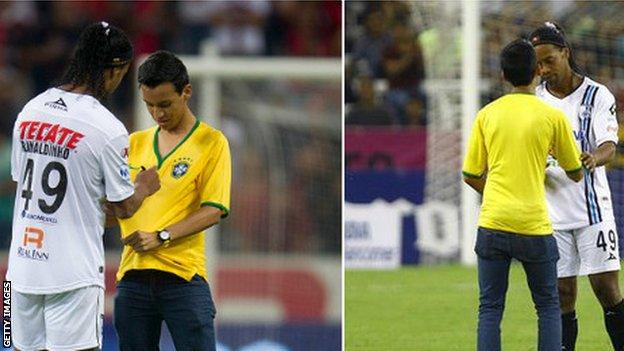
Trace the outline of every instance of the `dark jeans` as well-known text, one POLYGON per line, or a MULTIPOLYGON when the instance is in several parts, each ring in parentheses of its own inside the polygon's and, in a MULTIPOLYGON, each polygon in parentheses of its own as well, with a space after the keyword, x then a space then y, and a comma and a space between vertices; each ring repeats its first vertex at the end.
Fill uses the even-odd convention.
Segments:
POLYGON ((552 235, 542 236, 534 236, 522 235, 487 229, 479 227, 475 249, 478 257, 478 276, 480 292, 480 297, 478 329, 478 351, 501 351, 500 326, 503 313, 508 282, 509 269, 512 258, 518 259, 523 265, 538 317, 538 351, 561 351, 561 319, 558 295, 556 263, 559 257, 556 241, 552 235))
POLYGON ((118 284, 114 308, 114 323, 119 339, 120 351, 147 351, 158 350, 162 323, 164 320, 167 325, 177 351, 215 351, 214 319, 216 312, 208 284, 203 278, 196 274, 190 282, 171 274, 154 270, 129 271, 118 284))

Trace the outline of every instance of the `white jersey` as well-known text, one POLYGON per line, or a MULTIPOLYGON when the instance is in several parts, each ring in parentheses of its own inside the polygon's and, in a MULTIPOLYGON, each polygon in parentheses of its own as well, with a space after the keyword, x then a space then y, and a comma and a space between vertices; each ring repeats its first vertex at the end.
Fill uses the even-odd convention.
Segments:
MULTIPOLYGON (((557 166, 556 161, 550 159, 546 171, 546 196, 550 215, 554 230, 572 230, 592 225, 608 220, 614 220, 611 196, 604 166, 597 167, 592 174, 585 170, 584 179, 577 184, 566 177, 564 170, 557 166)), ((574 92, 562 99, 553 96, 547 89, 544 82, 536 88, 536 95, 550 105, 563 110, 569 119, 579 149, 583 152, 593 152, 597 147, 606 142, 618 143, 618 127, 614 97, 605 86, 585 77, 582 83, 574 92)))
POLYGON ((17 184, 7 278, 12 281, 15 290, 24 293, 46 294, 62 292, 92 285, 104 287, 104 256, 103 239, 105 215, 102 210, 100 201, 105 198, 109 201, 118 202, 130 197, 135 191, 130 179, 127 162, 128 132, 120 121, 93 97, 52 88, 29 101, 18 116, 13 129, 12 160, 11 165, 12 177, 17 184))

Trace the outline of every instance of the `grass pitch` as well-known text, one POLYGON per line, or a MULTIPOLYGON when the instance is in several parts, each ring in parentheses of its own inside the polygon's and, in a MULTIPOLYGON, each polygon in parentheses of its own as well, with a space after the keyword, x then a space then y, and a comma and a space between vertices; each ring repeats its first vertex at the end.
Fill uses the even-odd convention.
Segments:
MULTIPOLYGON (((478 302, 477 269, 458 266, 421 266, 414 268, 403 268, 393 271, 378 271, 346 270, 345 275, 345 350, 354 351, 374 350, 429 351, 475 350, 478 302)), ((502 326, 502 349, 506 351, 524 351, 537 350, 537 318, 522 266, 518 264, 512 264, 509 286, 502 326)), ((577 310, 579 321, 579 335, 577 341, 577 350, 612 350, 609 339, 604 327, 602 310, 593 293, 586 277, 580 277, 577 310)))

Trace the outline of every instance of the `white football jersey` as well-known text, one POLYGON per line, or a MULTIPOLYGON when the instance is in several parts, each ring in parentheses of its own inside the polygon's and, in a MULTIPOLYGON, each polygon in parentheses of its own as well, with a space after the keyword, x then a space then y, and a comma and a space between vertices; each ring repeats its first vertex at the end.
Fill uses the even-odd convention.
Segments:
POLYGON ((12 160, 11 165, 12 177, 17 185, 7 277, 17 292, 43 294, 56 293, 91 285, 104 286, 104 258, 103 237, 105 216, 101 208, 102 198, 114 202, 122 201, 134 193, 127 162, 128 133, 123 124, 94 97, 51 88, 28 102, 18 116, 13 129, 12 160))
MULTIPOLYGON (((566 177, 564 170, 557 166, 556 161, 549 157, 546 173, 546 194, 549 211, 554 230, 568 230, 581 228, 608 220, 614 220, 610 191, 604 166, 597 167, 592 174, 585 170, 584 179, 577 184, 566 177)), ((605 142, 618 142, 618 127, 614 97, 605 86, 585 77, 581 85, 573 92, 561 100, 549 93, 544 82, 536 88, 536 95, 551 106, 556 107, 564 111, 570 121, 576 142, 581 152, 592 152, 599 146, 605 142)))

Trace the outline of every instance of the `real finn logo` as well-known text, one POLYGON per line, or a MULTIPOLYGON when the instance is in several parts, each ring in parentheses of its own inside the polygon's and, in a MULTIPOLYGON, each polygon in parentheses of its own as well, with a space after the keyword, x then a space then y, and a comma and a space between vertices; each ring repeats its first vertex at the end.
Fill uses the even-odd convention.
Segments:
POLYGON ((184 161, 180 161, 173 166, 172 175, 173 177, 177 179, 185 175, 190 167, 189 163, 188 163, 184 161))

